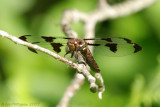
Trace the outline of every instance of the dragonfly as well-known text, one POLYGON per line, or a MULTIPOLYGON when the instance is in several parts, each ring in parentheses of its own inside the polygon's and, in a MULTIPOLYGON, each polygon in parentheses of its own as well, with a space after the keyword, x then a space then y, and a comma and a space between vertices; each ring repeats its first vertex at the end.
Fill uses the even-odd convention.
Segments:
MULTIPOLYGON (((103 51, 106 51, 103 53, 108 54, 112 54, 112 56, 125 56, 130 54, 140 52, 138 51, 142 50, 142 47, 136 43, 133 43, 130 39, 118 37, 112 38, 111 37, 105 38, 77 38, 61 37, 43 36, 36 36, 36 39, 32 39, 33 36, 31 35, 23 35, 18 38, 24 41, 29 42, 33 44, 46 44, 50 45, 55 52, 60 53, 62 49, 60 49, 64 46, 68 47, 67 48, 66 54, 63 56, 67 56, 65 55, 70 54, 72 59, 74 55, 77 60, 77 56, 80 52, 80 54, 89 66, 90 66, 91 70, 99 74, 100 70, 91 52, 88 47, 89 46, 93 46, 98 48, 100 47, 104 47, 103 51), (95 41, 94 43, 92 42, 95 41)), ((37 53, 37 51, 35 49, 28 47, 29 50, 35 53, 37 53)))

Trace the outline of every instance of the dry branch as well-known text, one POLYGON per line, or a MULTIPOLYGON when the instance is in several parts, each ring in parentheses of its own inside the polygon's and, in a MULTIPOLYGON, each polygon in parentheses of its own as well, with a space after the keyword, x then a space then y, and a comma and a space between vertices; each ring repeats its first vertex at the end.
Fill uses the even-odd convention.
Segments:
MULTIPOLYGON (((118 4, 112 6, 107 3, 106 0, 98 0, 98 5, 96 9, 92 12, 87 14, 74 9, 75 10, 65 10, 63 14, 63 16, 61 22, 62 27, 65 34, 70 37, 74 37, 77 38, 78 36, 78 34, 74 31, 71 28, 71 24, 80 21, 82 21, 84 24, 85 36, 86 34, 85 38, 94 38, 94 34, 95 34, 94 30, 97 22, 98 22, 109 19, 110 18, 116 18, 128 15, 134 13, 143 9, 149 6, 159 0, 128 0, 122 3, 118 4)), ((77 73, 76 76, 68 87, 61 100, 57 107, 67 107, 69 102, 72 97, 71 96, 69 96, 69 98, 67 93, 72 93, 72 95, 76 93, 79 89, 82 84, 84 80, 84 78, 79 79, 78 83, 75 82, 78 80, 79 77, 78 77, 77 73), (74 86, 75 84, 78 85, 76 88, 74 86), (77 88, 78 86, 79 88, 77 88), (78 84, 79 83, 81 84, 78 84)), ((99 98, 102 98, 102 96, 101 96, 105 89, 104 87, 102 75, 98 73, 99 74, 95 74, 96 79, 100 82, 99 83, 98 86, 102 86, 103 87, 99 88, 99 98)), ((93 51, 93 48, 90 47, 90 50, 93 51)))
POLYGON ((1 31, 0 29, 0 36, 10 39, 12 41, 17 44, 29 47, 40 51, 47 54, 56 59, 63 62, 72 67, 76 69, 77 69, 77 71, 85 76, 88 80, 90 84, 91 89, 95 89, 95 86, 97 91, 97 87, 98 87, 95 82, 95 78, 88 72, 88 70, 84 64, 78 64, 74 63, 71 61, 63 57, 62 57, 59 55, 49 50, 34 44, 24 41, 16 37, 11 35, 4 31, 1 31))
MULTIPOLYGON (((95 29, 96 23, 101 21, 106 20, 110 18, 116 18, 134 13, 145 8, 150 5, 159 0, 128 0, 122 3, 118 4, 112 6, 107 3, 106 0, 98 0, 98 5, 96 9, 93 12, 89 13, 84 13, 77 10, 65 10, 63 14, 63 16, 61 22, 62 27, 65 34, 70 37, 77 38, 78 36, 78 34, 74 31, 71 28, 71 24, 80 21, 82 21, 84 24, 85 36, 86 34, 85 38, 94 38, 95 33, 95 29)), ((98 91, 99 95, 99 98, 102 98, 102 93, 103 93, 105 89, 103 81, 103 79, 100 73, 96 73, 95 76, 92 76, 89 72, 89 71, 88 67, 83 64, 78 64, 74 63, 63 57, 62 57, 55 53, 49 50, 34 44, 29 43, 21 40, 16 37, 9 34, 3 31, 0 31, 0 36, 4 37, 9 39, 17 44, 23 45, 40 51, 45 53, 58 60, 63 62, 72 67, 78 70, 78 71, 75 76, 71 83, 66 90, 66 91, 60 102, 57 107, 67 107, 70 100, 80 88, 81 86, 84 82, 85 77, 87 78, 90 84, 90 89, 93 91, 98 91), (98 81, 98 85, 94 82, 97 80, 98 81)), ((79 60, 83 61, 83 58, 79 55, 78 61, 79 60)), ((93 51, 93 48, 90 48, 91 51, 93 51)))

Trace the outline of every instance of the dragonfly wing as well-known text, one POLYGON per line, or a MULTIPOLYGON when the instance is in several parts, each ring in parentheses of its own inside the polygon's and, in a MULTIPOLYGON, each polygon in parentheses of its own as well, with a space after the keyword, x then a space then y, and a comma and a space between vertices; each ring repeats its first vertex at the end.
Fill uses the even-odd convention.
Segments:
POLYGON ((88 41, 88 45, 91 46, 99 47, 96 49, 100 51, 101 49, 105 55, 112 56, 124 56, 139 52, 141 50, 142 50, 141 46, 137 45, 139 44, 134 43, 130 40, 125 38, 97 38, 99 39, 94 39, 96 40, 94 44, 93 44, 89 42, 91 40, 86 40, 88 41))
MULTIPOLYGON (((66 46, 67 39, 70 39, 68 38, 57 37, 45 36, 36 36, 28 35, 24 35, 19 37, 20 39, 33 44, 36 44, 43 47, 48 49, 53 50, 58 53, 61 52, 61 48, 62 46, 66 46)), ((37 51, 36 50, 32 48, 28 48, 29 50, 35 53, 37 53, 37 51)))

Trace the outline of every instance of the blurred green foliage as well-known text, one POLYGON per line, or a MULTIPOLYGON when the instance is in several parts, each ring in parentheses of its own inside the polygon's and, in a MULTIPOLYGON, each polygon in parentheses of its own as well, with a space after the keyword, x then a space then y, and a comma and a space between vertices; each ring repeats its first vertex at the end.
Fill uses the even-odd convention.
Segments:
MULTIPOLYGON (((137 13, 116 19, 111 19, 97 24, 96 29, 96 37, 116 36, 129 38, 143 47, 143 50, 139 53, 123 57, 111 57, 103 56, 99 53, 94 52, 94 56, 102 72, 101 72, 105 82, 106 90, 103 95, 103 99, 99 100, 97 94, 89 92, 89 85, 87 81, 72 99, 69 105, 71 107, 160 107, 160 29, 160 2, 158 2, 153 5, 137 13)), ((75 74, 75 70, 60 62, 44 54, 37 55, 28 51, 25 47, 15 44, 4 38, 0 38, 0 106, 4 103, 39 103, 41 107, 53 107, 57 105, 63 95, 63 93, 75 74)), ((63 10, 68 9, 77 9, 81 11, 88 12, 92 11, 96 7, 97 1, 95 0, 23 0, 0 0, 0 29, 17 36, 28 34, 62 36, 64 35, 59 24, 61 19, 63 10)), ((82 38, 84 34, 83 24, 79 23, 72 26, 82 38)), ((125 0, 109 0, 109 3, 114 4, 123 1, 125 0)))

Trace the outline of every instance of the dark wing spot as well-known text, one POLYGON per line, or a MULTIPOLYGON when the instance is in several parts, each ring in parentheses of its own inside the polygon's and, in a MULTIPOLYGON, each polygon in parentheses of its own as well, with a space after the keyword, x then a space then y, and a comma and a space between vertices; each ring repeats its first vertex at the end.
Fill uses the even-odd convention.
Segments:
POLYGON ((108 44, 110 43, 106 44, 105 46, 109 47, 111 51, 115 53, 117 50, 117 44, 108 44))
MULTIPOLYGON (((30 35, 29 35, 25 35, 21 36, 18 38, 24 41, 28 42, 27 39, 27 37, 25 36, 32 36, 30 35)), ((38 54, 36 50, 32 48, 28 47, 28 50, 37 54, 38 54)), ((31 44, 35 44, 40 42, 34 42, 31 44)))
POLYGON ((28 47, 28 50, 37 54, 38 54, 36 50, 32 48, 28 47))
POLYGON ((100 44, 94 44, 86 43, 90 46, 100 46, 100 44))
POLYGON ((58 53, 62 51, 61 50, 60 47, 63 46, 61 43, 51 43, 51 46, 54 48, 52 49, 58 53))
POLYGON ((74 38, 70 38, 66 37, 66 38, 63 39, 72 39, 74 38))
POLYGON ((137 44, 134 44, 134 50, 135 48, 134 53, 135 53, 143 49, 142 48, 142 47, 137 44))
POLYGON ((41 42, 39 42, 34 42, 31 44, 37 44, 41 42))
POLYGON ((126 38, 123 38, 127 43, 132 44, 132 41, 126 38))
POLYGON ((47 42, 54 42, 52 41, 57 38, 54 37, 50 37, 40 36, 47 42))
POLYGON ((83 41, 88 40, 95 40, 95 38, 87 38, 82 40, 85 40, 83 41))
POLYGON ((110 38, 87 38, 82 40, 104 40, 110 42, 112 42, 112 39, 110 38))
POLYGON ((112 39, 110 38, 101 38, 101 40, 106 40, 104 41, 112 42, 112 39))
POLYGON ((32 36, 30 35, 22 35, 24 36, 20 36, 19 39, 20 39, 27 42, 27 37, 25 36, 32 36))

